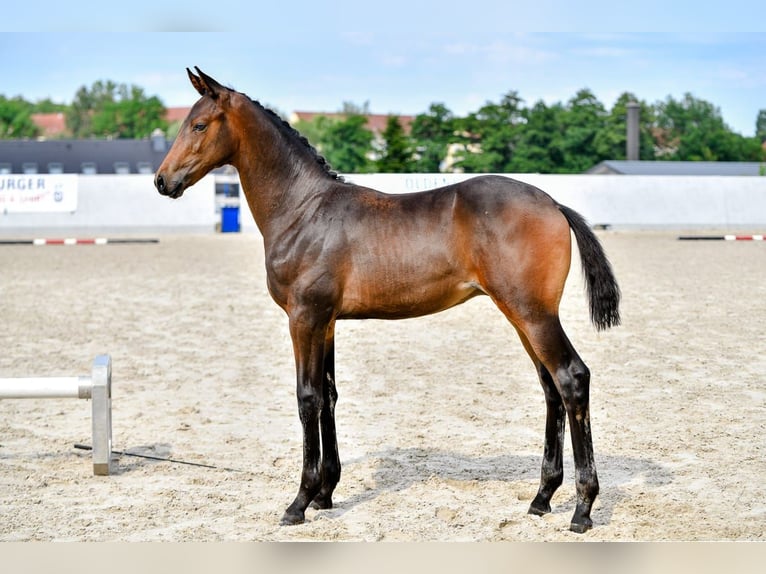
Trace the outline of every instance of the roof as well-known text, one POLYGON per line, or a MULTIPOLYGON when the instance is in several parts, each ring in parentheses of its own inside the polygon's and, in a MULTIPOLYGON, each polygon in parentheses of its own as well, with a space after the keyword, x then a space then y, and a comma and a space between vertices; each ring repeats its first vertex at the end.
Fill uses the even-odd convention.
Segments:
POLYGON ((124 169, 129 173, 138 173, 142 170, 152 174, 160 165, 169 147, 163 135, 159 140, 146 139, 102 140, 49 140, 45 141, 23 140, 0 140, 0 169, 6 169, 10 166, 10 173, 25 173, 25 168, 42 174, 54 172, 51 164, 61 164, 57 166, 64 173, 84 173, 83 163, 93 164, 96 174, 113 174, 124 169))
POLYGON ((645 175, 680 176, 757 176, 762 175, 766 164, 755 162, 693 161, 643 161, 607 160, 599 163, 584 173, 591 174, 645 175))
MULTIPOLYGON (((388 120, 391 116, 398 117, 404 131, 409 134, 413 122, 415 118, 414 116, 393 114, 363 114, 367 119, 366 128, 376 134, 381 134, 385 131, 388 120)), ((328 118, 343 119, 348 115, 341 113, 319 112, 294 111, 289 121, 294 125, 297 121, 304 121, 309 122, 318 117, 323 116, 328 118)))
POLYGON ((66 121, 65 114, 61 112, 54 112, 52 113, 35 113, 31 114, 31 121, 41 130, 41 136, 46 138, 53 137, 60 137, 66 133, 66 121))
POLYGON ((185 107, 172 107, 166 108, 166 112, 165 117, 166 121, 171 124, 177 121, 182 121, 186 118, 190 111, 192 107, 187 106, 185 107))
MULTIPOLYGON (((41 138, 54 138, 63 136, 67 133, 66 118, 64 112, 53 112, 51 113, 34 113, 30 116, 32 121, 41 131, 41 138)), ((165 116, 165 120, 169 123, 179 122, 184 120, 191 109, 188 105, 183 107, 172 107, 166 108, 165 116)))

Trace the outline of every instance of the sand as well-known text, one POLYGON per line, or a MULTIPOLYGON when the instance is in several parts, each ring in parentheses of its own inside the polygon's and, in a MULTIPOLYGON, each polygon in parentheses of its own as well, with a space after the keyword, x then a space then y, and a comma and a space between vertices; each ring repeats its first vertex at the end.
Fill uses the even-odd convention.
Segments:
POLYGON ((308 511, 305 525, 282 527, 278 520, 296 493, 301 465, 301 435, 294 393, 294 368, 286 318, 266 292, 262 245, 258 235, 161 235, 159 244, 60 247, 0 246, 0 377, 88 374, 95 355, 109 352, 113 361, 114 449, 215 466, 210 468, 116 455, 111 476, 93 476, 90 453, 73 447, 91 441, 90 402, 72 399, 0 400, 0 541, 323 541, 763 540, 766 529, 766 389, 766 364, 763 329, 766 318, 766 245, 759 242, 681 242, 673 232, 599 232, 622 287, 624 326, 599 334, 589 324, 578 262, 574 263, 560 313, 567 332, 592 372, 591 410, 601 493, 593 509, 594 529, 583 536, 567 530, 574 504, 573 464, 568 434, 565 455, 565 482, 553 500, 553 513, 541 518, 525 514, 537 488, 543 441, 545 403, 532 366, 510 325, 486 297, 437 315, 404 321, 345 321, 337 325, 338 434, 343 473, 332 510, 308 511))

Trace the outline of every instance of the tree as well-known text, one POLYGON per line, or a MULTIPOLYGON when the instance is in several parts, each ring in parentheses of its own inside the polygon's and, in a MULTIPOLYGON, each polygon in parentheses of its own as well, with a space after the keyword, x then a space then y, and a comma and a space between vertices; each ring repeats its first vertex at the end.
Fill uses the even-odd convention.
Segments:
POLYGON ((412 156, 411 145, 397 116, 389 116, 387 122, 386 127, 382 135, 383 139, 383 148, 381 157, 376 162, 377 171, 381 173, 405 173, 411 171, 412 156))
POLYGON ((652 160, 655 156, 652 132, 655 115, 653 107, 645 102, 640 100, 634 95, 628 92, 623 92, 615 103, 611 110, 603 119, 602 127, 597 133, 594 140, 595 152, 599 158, 610 159, 626 159, 626 148, 627 104, 631 102, 638 102, 640 111, 639 122, 639 160, 652 160))
POLYGON ((110 81, 95 81, 90 90, 83 85, 78 91, 67 115, 67 124, 75 137, 91 137, 140 138, 147 137, 157 128, 167 130, 167 122, 164 118, 165 109, 161 101, 155 96, 147 97, 141 87, 118 84, 110 81))
POLYGON ((69 107, 67 104, 53 102, 50 98, 46 98, 33 104, 33 113, 49 113, 66 112, 69 107))
POLYGON ((564 160, 562 125, 562 117, 565 110, 560 103, 549 107, 543 101, 539 101, 530 109, 524 110, 526 121, 518 140, 515 152, 509 167, 509 172, 524 173, 554 173, 560 170, 564 160))
POLYGON ((756 137, 762 142, 766 142, 766 109, 761 109, 758 114, 756 122, 756 137))
POLYGON ((412 168, 414 172, 433 173, 441 171, 442 163, 447 156, 449 144, 456 141, 455 132, 455 119, 451 111, 443 103, 431 103, 428 112, 416 116, 411 126, 411 137, 415 151, 415 158, 412 168))
POLYGON ((371 151, 373 135, 365 126, 367 121, 365 116, 353 114, 340 121, 327 122, 320 149, 334 170, 346 173, 362 173, 369 172, 372 166, 367 154, 371 151))
POLYGON ((324 153, 324 144, 327 132, 331 124, 337 123, 338 119, 322 115, 318 115, 310 120, 299 120, 293 127, 313 145, 320 153, 324 153))
POLYGON ((119 138, 126 138, 137 139, 149 136, 157 128, 167 130, 167 123, 164 119, 165 108, 160 100, 156 97, 147 97, 142 89, 136 86, 127 87, 123 84, 118 89, 118 100, 106 102, 101 110, 96 112, 93 117, 93 124, 94 134, 106 136, 113 135, 119 138))
POLYGON ((752 152, 741 136, 733 133, 724 122, 719 109, 709 102, 696 98, 687 92, 682 100, 676 100, 670 96, 663 102, 658 105, 658 127, 666 132, 666 137, 672 146, 672 151, 668 155, 669 159, 692 161, 743 161, 752 152))
POLYGON ((31 138, 35 137, 39 134, 39 130, 36 125, 32 122, 31 117, 33 110, 33 105, 18 96, 8 100, 5 96, 0 95, 0 138, 4 139, 31 138))
POLYGON ((516 91, 509 91, 501 100, 500 104, 487 103, 475 113, 470 114, 461 123, 470 143, 465 157, 459 162, 459 166, 469 173, 483 172, 487 173, 508 171, 521 131, 524 119, 521 107, 522 100, 516 91), (474 151, 470 151, 471 146, 474 151))
POLYGON ((66 116, 67 126, 75 138, 84 138, 93 136, 92 119, 97 109, 102 109, 106 103, 114 100, 114 93, 117 85, 110 81, 106 83, 97 80, 89 90, 86 86, 81 86, 76 93, 71 106, 66 116))
POLYGON ((568 173, 581 173, 601 161, 607 159, 614 159, 603 153, 608 153, 604 149, 600 155, 596 145, 596 135, 606 127, 605 121, 607 114, 603 105, 589 89, 582 89, 568 102, 562 117, 562 137, 563 163, 561 171, 568 173))

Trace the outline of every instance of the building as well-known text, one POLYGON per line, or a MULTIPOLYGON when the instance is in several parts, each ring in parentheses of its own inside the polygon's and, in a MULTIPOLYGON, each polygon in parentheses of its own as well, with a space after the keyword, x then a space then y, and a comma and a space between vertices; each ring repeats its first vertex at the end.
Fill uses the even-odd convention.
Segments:
MULTIPOLYGON (((59 139, 67 135, 65 115, 61 113, 33 114, 33 120, 40 128, 43 135, 37 140, 0 140, 0 174, 14 173, 39 174, 62 173, 100 174, 151 174, 156 171, 170 147, 170 143, 165 134, 158 130, 150 138, 134 140, 122 139, 59 139)), ((379 139, 385 129, 389 116, 380 114, 369 114, 367 127, 379 139)), ((166 118, 171 125, 181 123, 189 113, 190 107, 173 107, 167 109, 166 118)), ((342 114, 306 112, 295 112, 290 119, 294 122, 301 120, 309 121, 317 116, 342 117, 342 114)), ((410 131, 414 116, 398 116, 406 134, 410 131)), ((229 173, 232 169, 223 169, 218 171, 229 173)))
MULTIPOLYGON (((365 114, 367 122, 365 127, 377 137, 381 137, 386 128, 389 117, 393 116, 398 117, 401 125, 405 134, 409 134, 415 117, 408 115, 386 114, 365 114)), ((311 112, 301 111, 296 111, 289 117, 289 123, 294 126, 300 121, 310 122, 321 116, 331 119, 343 120, 347 114, 339 113, 311 112)))
POLYGON ((48 174, 54 173, 109 174, 153 174, 164 158, 169 148, 169 143, 162 131, 157 131, 150 139, 132 140, 127 139, 105 140, 84 140, 62 139, 40 141, 30 140, 0 140, 0 173, 48 174))
POLYGON ((698 161, 647 161, 607 160, 599 163, 585 172, 587 174, 647 175, 672 176, 761 176, 766 175, 766 164, 755 162, 698 161))
POLYGON ((65 137, 67 135, 66 118, 64 112, 54 112, 52 113, 37 113, 31 114, 31 120, 40 130, 41 138, 44 139, 65 137))

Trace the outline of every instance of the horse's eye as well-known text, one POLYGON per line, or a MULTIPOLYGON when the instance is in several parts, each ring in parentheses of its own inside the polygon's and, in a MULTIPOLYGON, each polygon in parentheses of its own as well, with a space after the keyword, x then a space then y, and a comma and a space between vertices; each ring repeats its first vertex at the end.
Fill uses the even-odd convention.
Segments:
POLYGON ((203 123, 198 123, 193 126, 193 131, 198 132, 204 132, 207 126, 203 123))

